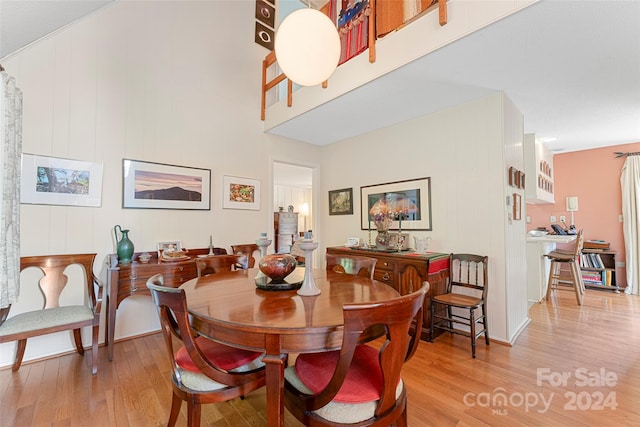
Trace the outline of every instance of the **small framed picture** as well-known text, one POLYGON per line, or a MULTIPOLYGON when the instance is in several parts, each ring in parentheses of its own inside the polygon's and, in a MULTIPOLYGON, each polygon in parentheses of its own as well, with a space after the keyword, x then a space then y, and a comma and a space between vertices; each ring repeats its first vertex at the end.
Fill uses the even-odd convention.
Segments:
POLYGON ((230 176, 223 176, 223 187, 222 191, 223 199, 223 209, 235 209, 260 210, 260 180, 230 176))
POLYGON ((158 242, 158 256, 161 257, 163 251, 171 252, 180 251, 182 250, 181 243, 180 241, 167 241, 163 242, 158 242))
POLYGON ((353 195, 352 188, 346 188, 348 189, 333 190, 328 192, 329 200, 329 215, 344 215, 353 214, 353 195))

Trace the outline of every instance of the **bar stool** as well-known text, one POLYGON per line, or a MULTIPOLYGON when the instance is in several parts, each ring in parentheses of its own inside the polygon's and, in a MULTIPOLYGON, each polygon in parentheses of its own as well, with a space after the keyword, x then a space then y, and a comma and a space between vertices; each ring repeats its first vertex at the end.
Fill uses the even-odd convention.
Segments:
POLYGON ((563 285, 573 288, 578 305, 582 305, 585 288, 579 265, 579 259, 583 246, 583 230, 579 230, 573 250, 555 250, 544 255, 551 260, 551 265, 546 295, 546 299, 549 300, 552 290, 557 289, 563 285), (570 276, 562 275, 562 267, 569 270, 570 276))

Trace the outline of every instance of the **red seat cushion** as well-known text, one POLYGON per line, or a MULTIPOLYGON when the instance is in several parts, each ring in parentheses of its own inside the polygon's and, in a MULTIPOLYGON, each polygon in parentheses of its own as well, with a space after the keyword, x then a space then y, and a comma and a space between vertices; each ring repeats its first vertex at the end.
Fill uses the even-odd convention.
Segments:
MULTIPOLYGON (((210 340, 203 337, 198 337, 195 341, 202 352, 211 363, 224 370, 231 370, 251 362, 262 354, 261 353, 239 349, 224 345, 210 340)), ((176 361, 179 366, 186 370, 193 372, 200 372, 190 357, 185 347, 183 346, 176 352, 176 361)))
MULTIPOLYGON (((379 364, 378 357, 379 353, 377 349, 366 345, 358 345, 356 349, 352 363, 349 369, 344 382, 333 401, 345 403, 360 403, 374 401, 380 399, 383 385, 382 374, 379 364)), ((316 394, 326 386, 333 375, 339 358, 339 351, 303 354, 299 355, 295 363, 296 374, 304 385, 316 394)))

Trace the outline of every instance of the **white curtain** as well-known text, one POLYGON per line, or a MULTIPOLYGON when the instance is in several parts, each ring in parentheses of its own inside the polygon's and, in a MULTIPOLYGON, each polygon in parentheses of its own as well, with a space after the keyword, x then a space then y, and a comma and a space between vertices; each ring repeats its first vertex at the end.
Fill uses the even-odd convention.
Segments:
POLYGON ((15 79, 2 70, 2 96, 0 100, 0 135, 2 135, 2 146, 0 150, 0 309, 5 308, 16 302, 19 294, 20 262, 20 236, 19 232, 20 190, 20 166, 22 147, 22 93, 15 85, 15 79))
POLYGON ((640 295, 640 186, 640 155, 628 155, 621 172, 622 202, 623 224, 623 228, 626 256, 626 271, 627 285, 625 293, 640 295))

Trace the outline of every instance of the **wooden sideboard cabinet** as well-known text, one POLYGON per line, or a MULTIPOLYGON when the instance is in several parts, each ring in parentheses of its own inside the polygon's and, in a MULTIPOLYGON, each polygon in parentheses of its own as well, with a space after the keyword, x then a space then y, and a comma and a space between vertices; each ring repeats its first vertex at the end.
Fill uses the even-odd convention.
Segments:
MULTIPOLYGON (((105 299, 106 315, 105 340, 108 350, 108 358, 110 362, 113 357, 113 349, 116 315, 117 309, 123 300, 132 295, 151 295, 145 283, 150 277, 156 274, 163 274, 165 286, 178 287, 183 283, 197 276, 195 261, 198 255, 204 255, 209 253, 209 248, 188 250, 189 259, 184 261, 166 262, 158 259, 157 253, 151 253, 152 257, 146 264, 138 261, 139 255, 144 252, 136 252, 132 257, 132 262, 127 264, 118 264, 117 254, 110 254, 107 258, 107 286, 105 299)), ((224 248, 214 248, 214 254, 218 255, 228 253, 224 248)))
MULTIPOLYGON (((421 339, 429 341, 431 320, 430 305, 430 296, 445 293, 446 285, 449 275, 449 254, 437 253, 418 254, 414 252, 387 252, 357 248, 339 247, 329 247, 326 251, 330 254, 374 257, 378 259, 374 273, 374 279, 392 286, 402 295, 413 292, 421 287, 423 281, 428 281, 430 286, 429 292, 425 300, 423 314, 423 325, 421 333, 421 339)), ((436 330, 437 335, 443 332, 436 330)))

